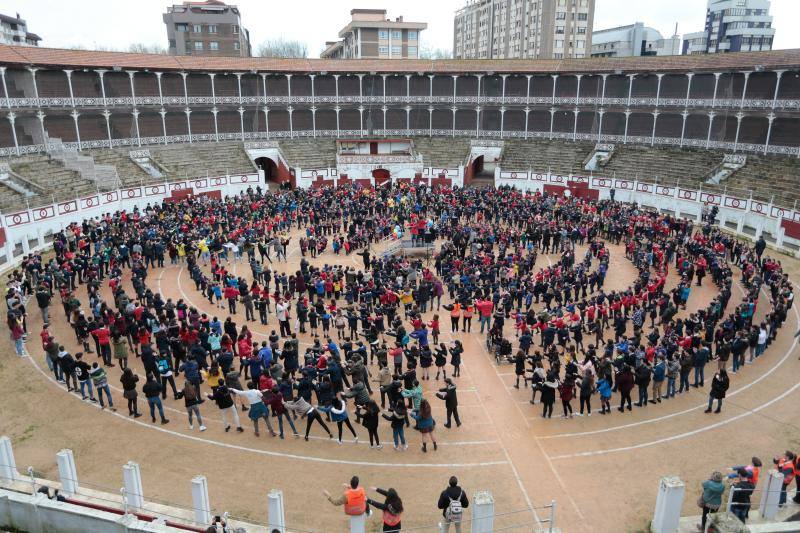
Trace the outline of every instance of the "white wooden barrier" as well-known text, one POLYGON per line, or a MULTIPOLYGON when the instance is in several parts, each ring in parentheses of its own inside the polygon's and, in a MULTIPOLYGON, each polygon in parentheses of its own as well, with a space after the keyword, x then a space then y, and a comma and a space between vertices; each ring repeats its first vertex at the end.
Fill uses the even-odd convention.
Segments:
POLYGON ((79 486, 73 452, 69 449, 63 449, 57 453, 57 461, 60 479, 62 487, 62 492, 69 496, 76 494, 79 486))

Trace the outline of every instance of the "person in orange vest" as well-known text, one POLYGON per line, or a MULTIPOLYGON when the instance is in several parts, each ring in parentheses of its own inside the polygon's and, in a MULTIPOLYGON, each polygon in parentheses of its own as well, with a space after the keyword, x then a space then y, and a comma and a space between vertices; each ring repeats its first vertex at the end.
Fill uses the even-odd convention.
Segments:
POLYGON ((796 455, 787 450, 782 458, 774 458, 773 462, 776 466, 778 472, 784 475, 784 477, 779 500, 779 507, 785 505, 787 497, 787 492, 788 488, 794 480, 796 473, 796 455))
POLYGON ((344 492, 337 498, 333 498, 331 494, 327 490, 323 490, 323 493, 330 502, 336 506, 344 506, 344 511, 347 516, 359 516, 364 514, 371 515, 364 488, 359 486, 360 481, 358 476, 353 476, 348 484, 343 484, 344 492))
POLYGON ((402 501, 394 488, 390 488, 386 490, 371 486, 371 490, 375 491, 384 496, 385 500, 381 503, 371 499, 367 499, 368 504, 380 509, 383 513, 382 517, 383 523, 383 532, 400 532, 402 527, 401 522, 403 507, 402 501))

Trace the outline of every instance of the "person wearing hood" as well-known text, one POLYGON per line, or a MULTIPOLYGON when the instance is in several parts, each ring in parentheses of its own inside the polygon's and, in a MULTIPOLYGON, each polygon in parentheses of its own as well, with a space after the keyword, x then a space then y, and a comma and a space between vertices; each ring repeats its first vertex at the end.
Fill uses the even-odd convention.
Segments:
POLYGON ((751 505, 751 497, 755 487, 750 474, 745 468, 741 467, 736 472, 738 477, 731 486, 732 493, 730 511, 741 520, 743 524, 746 523, 751 505))
POLYGON ((720 508, 722 501, 722 495, 725 489, 723 482, 723 477, 720 472, 716 471, 712 473, 711 477, 702 483, 702 493, 698 500, 698 506, 702 508, 702 514, 701 523, 697 525, 701 532, 705 532, 708 515, 710 513, 716 513, 720 508))

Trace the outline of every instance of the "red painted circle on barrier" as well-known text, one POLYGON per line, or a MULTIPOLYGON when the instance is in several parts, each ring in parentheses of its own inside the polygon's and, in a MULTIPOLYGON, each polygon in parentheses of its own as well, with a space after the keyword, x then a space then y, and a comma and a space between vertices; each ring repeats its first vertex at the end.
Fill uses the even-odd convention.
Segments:
POLYGON ((628 181, 624 181, 624 180, 618 182, 620 186, 620 188, 627 188, 629 183, 628 181))
POLYGON ((318 174, 316 170, 312 170, 311 172, 311 176, 313 177, 316 177, 318 174))
POLYGON ((756 205, 755 212, 760 213, 764 212, 763 211, 763 204, 757 203, 756 205))
POLYGON ((151 193, 154 194, 158 194, 160 192, 160 188, 158 187, 151 187, 151 193))
POLYGON ((215 185, 221 185, 222 183, 222 179, 220 178, 214 178, 213 183, 215 185))
POLYGON ((135 190, 133 189, 128 189, 127 192, 127 196, 128 198, 132 198, 135 197, 135 190))
POLYGON ((710 194, 706 196, 706 201, 710 203, 714 203, 716 200, 716 199, 715 195, 711 194, 710 194))
POLYGON ((691 195, 692 195, 690 191, 684 191, 683 196, 684 199, 691 199, 691 195))
POLYGON ((94 198, 90 198, 86 200, 86 207, 93 207, 95 204, 95 200, 94 198))
POLYGON ((48 213, 47 209, 40 209, 38 213, 40 218, 44 218, 47 217, 48 213))
POLYGON ((65 212, 71 212, 73 209, 73 204, 70 203, 63 206, 64 213, 65 212))
POLYGON ((248 176, 241 176, 241 182, 243 183, 248 182, 248 176))
POLYGON ((19 215, 14 215, 13 214, 12 221, 16 226, 16 224, 20 224, 22 221, 22 217, 19 215))
POLYGON ((114 199, 114 195, 111 193, 107 193, 106 196, 106 200, 109 201, 113 201, 114 199))
POLYGON ((511 178, 517 178, 517 173, 513 172, 511 174, 511 178))
POLYGON ((740 206, 740 201, 737 199, 731 199, 731 203, 732 207, 739 208, 740 206))

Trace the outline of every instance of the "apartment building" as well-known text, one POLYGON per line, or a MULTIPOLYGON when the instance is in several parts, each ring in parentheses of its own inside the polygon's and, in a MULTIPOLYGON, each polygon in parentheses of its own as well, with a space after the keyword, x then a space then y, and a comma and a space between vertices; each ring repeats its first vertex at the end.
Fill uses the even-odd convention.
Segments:
POLYGON ((21 46, 38 46, 41 39, 38 35, 28 32, 26 21, 20 17, 18 12, 15 17, 0 14, 0 44, 5 44, 21 46))
POLYGON ((595 0, 469 0, 466 6, 456 12, 454 20, 454 59, 517 59, 521 58, 544 59, 584 58, 590 56, 595 0))
POLYGON ((173 55, 188 55, 222 57, 251 57, 251 46, 248 32, 242 25, 240 12, 237 6, 228 5, 218 0, 208 0, 204 1, 187 1, 182 4, 170 6, 162 16, 167 30, 169 53, 173 55))
POLYGON ((401 15, 393 20, 387 18, 387 11, 383 9, 354 9, 350 12, 351 20, 338 34, 340 40, 326 42, 326 48, 319 56, 325 59, 417 59, 419 55, 420 33, 427 28, 427 24, 419 22, 406 22, 401 15))
POLYGON ((684 35, 683 54, 739 52, 740 51, 766 51, 772 49, 775 31, 772 27, 773 16, 769 16, 770 0, 708 0, 706 14, 705 30, 684 35))
POLYGON ((681 38, 676 34, 669 38, 664 38, 658 30, 645 26, 641 21, 634 24, 592 32, 592 42, 591 53, 592 57, 625 57, 671 55, 681 55, 681 38))

